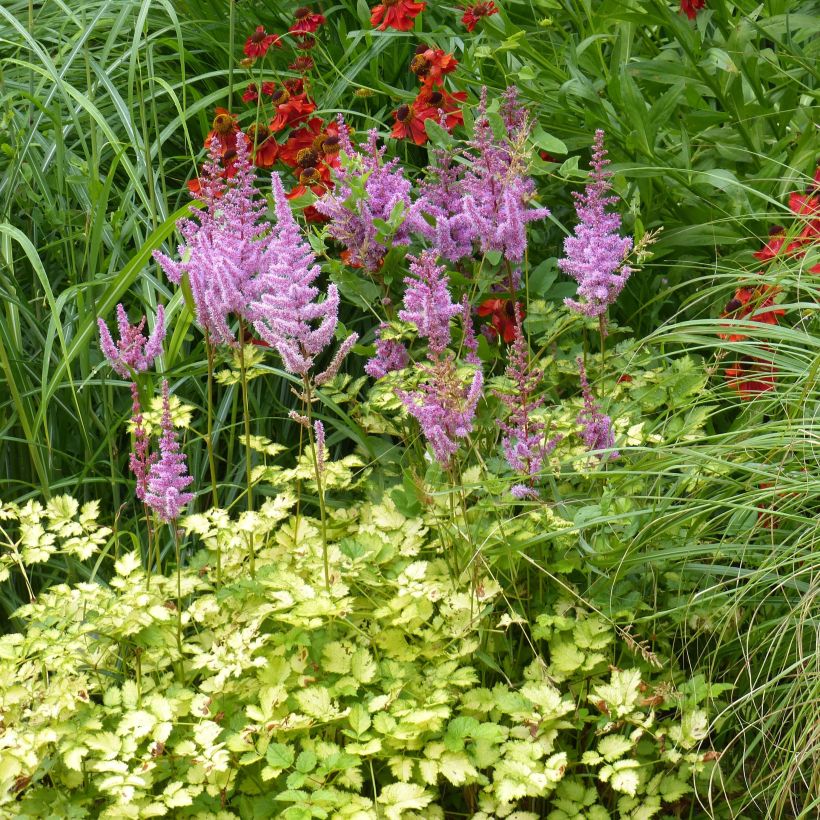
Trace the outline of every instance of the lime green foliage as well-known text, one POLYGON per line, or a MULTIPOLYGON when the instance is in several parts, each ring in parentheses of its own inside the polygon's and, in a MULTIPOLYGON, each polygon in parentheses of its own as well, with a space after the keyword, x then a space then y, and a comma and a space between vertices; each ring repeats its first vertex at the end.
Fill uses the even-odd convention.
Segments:
MULTIPOLYGON (((531 638, 547 647, 544 654, 533 645, 529 659, 514 678, 485 686, 474 658, 508 610, 500 586, 486 570, 478 571, 472 592, 453 583, 424 516, 407 518, 389 501, 364 503, 332 515, 332 588, 322 584, 322 545, 317 520, 295 512, 295 495, 273 495, 257 511, 233 516, 216 508, 181 522, 199 545, 181 574, 183 643, 181 655, 176 642, 176 578, 146 573, 136 552, 121 554, 109 583, 57 584, 17 612, 25 631, 0 638, 0 703, 6 728, 0 742, 0 793, 8 811, 21 818, 56 813, 71 817, 238 816, 373 818, 435 817, 457 806, 473 810, 475 817, 534 817, 528 797, 553 807, 550 818, 613 809, 618 817, 634 817, 633 807, 670 807, 692 790, 693 775, 703 772, 708 719, 700 704, 708 689, 677 686, 645 664, 609 671, 616 636, 605 620, 582 610, 539 617, 531 638), (252 531, 257 545, 256 578, 249 580, 245 537, 252 531), (214 564, 217 544, 221 547, 223 577, 236 579, 216 590, 214 564), (580 739, 590 750, 578 755, 580 739)), ((21 561, 42 560, 34 542, 83 552, 111 533, 94 522, 96 512, 63 496, 47 506, 4 507, 5 527, 24 548, 21 561)))

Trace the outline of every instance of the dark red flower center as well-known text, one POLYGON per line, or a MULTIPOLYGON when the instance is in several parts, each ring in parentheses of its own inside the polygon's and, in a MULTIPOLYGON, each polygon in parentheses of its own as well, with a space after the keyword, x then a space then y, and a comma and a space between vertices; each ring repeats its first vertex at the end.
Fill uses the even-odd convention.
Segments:
POLYGON ((400 122, 405 122, 410 119, 411 113, 411 109, 409 105, 403 104, 397 109, 396 114, 396 119, 400 122))
POLYGON ((441 92, 436 91, 431 94, 429 98, 430 105, 437 106, 443 101, 443 96, 441 92))
POLYGON ((271 99, 274 105, 280 105, 288 102, 290 98, 289 92, 284 87, 279 89, 275 90, 271 96, 271 99))
POLYGON ((212 125, 213 130, 218 133, 223 135, 229 133, 232 129, 234 122, 233 117, 228 114, 218 114, 214 119, 212 125))
POLYGON ((739 309, 742 305, 741 301, 733 297, 726 305, 725 312, 727 313, 731 313, 739 309))
POLYGON ((317 153, 311 148, 303 148, 297 152, 296 158, 297 164, 305 169, 315 166, 318 159, 317 153))
POLYGON ((411 71, 418 76, 422 76, 428 73, 431 67, 430 61, 422 54, 418 54, 411 60, 410 67, 411 71))
POLYGON ((310 166, 304 168, 300 174, 299 179, 300 184, 306 187, 318 183, 320 180, 319 173, 315 167, 310 166))
POLYGON ((267 35, 265 29, 260 25, 251 36, 250 39, 252 43, 256 44, 260 44, 264 40, 267 35))
POLYGON ((324 140, 321 147, 324 154, 336 154, 340 149, 340 142, 338 136, 329 135, 324 140))
POLYGON ((306 7, 300 7, 294 12, 294 16, 296 20, 301 20, 307 17, 311 14, 310 8, 306 7))

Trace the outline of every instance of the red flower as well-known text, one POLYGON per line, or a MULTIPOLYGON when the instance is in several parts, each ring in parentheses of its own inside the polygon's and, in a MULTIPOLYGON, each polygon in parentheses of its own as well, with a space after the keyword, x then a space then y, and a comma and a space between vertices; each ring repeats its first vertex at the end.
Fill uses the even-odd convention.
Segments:
POLYGON ((235 153, 237 136, 240 132, 237 119, 225 109, 217 107, 216 115, 212 123, 212 129, 206 136, 204 143, 206 148, 210 148, 211 142, 215 140, 219 145, 220 155, 224 161, 228 153, 235 153))
POLYGON ((270 124, 272 132, 278 132, 289 126, 297 124, 307 119, 316 108, 316 104, 306 98, 305 93, 293 94, 285 87, 276 90, 271 97, 276 113, 270 124))
POLYGON ((438 122, 440 118, 439 110, 445 113, 445 127, 450 131, 457 125, 463 125, 464 120, 463 113, 459 106, 460 103, 466 102, 467 92, 460 92, 450 93, 443 89, 435 90, 424 88, 413 103, 419 117, 423 119, 433 118, 438 122))
POLYGON ((789 207, 791 211, 797 215, 801 215, 806 216, 820 212, 820 197, 809 193, 801 194, 794 192, 789 196, 789 207))
POLYGON ((695 19, 699 10, 705 7, 705 0, 681 0, 680 5, 680 11, 686 15, 689 19, 695 19))
POLYGON ((243 102, 249 103, 250 102, 254 102, 258 100, 258 92, 257 87, 255 83, 251 82, 243 93, 242 98, 243 102))
POLYGON ((316 38, 310 34, 294 34, 294 44, 297 49, 305 50, 309 50, 315 47, 316 43, 316 38))
POLYGON ((289 70, 301 73, 308 73, 314 66, 314 61, 309 55, 301 55, 295 59, 293 63, 289 65, 289 70))
POLYGON ((391 135, 394 139, 411 139, 418 145, 423 145, 428 139, 427 133, 424 124, 425 118, 418 116, 413 104, 403 104, 396 109, 393 114, 395 120, 391 135))
POLYGON ((742 401, 747 401, 764 392, 774 389, 776 385, 776 372, 771 362, 767 362, 763 360, 750 357, 725 370, 725 376, 728 387, 738 392, 742 401))
POLYGON ((276 35, 268 35, 263 26, 258 26, 253 34, 247 38, 244 48, 244 54, 248 57, 253 59, 263 57, 271 46, 281 47, 281 43, 280 38, 276 35))
POLYGON ((291 132, 286 142, 281 147, 279 154, 279 160, 290 167, 295 167, 297 163, 297 156, 302 149, 311 147, 314 140, 322 131, 324 124, 320 118, 314 117, 300 127, 291 132))
POLYGON ((458 61, 450 54, 445 53, 442 49, 432 49, 423 44, 416 49, 415 55, 410 64, 410 70, 417 75, 427 87, 443 85, 443 76, 454 71, 458 65, 458 61))
POLYGON ((247 134, 251 142, 252 148, 252 158, 255 165, 260 168, 268 168, 272 167, 277 158, 279 147, 267 126, 257 123, 252 123, 247 130, 247 134))
POLYGON ((383 4, 376 5, 371 12, 371 25, 376 26, 381 22, 377 29, 385 30, 389 27, 401 31, 408 31, 414 27, 413 19, 425 9, 426 3, 422 2, 416 3, 411 0, 384 0, 383 4))
POLYGON ((289 31, 294 34, 311 34, 316 32, 319 27, 326 22, 325 17, 320 14, 314 13, 307 7, 301 7, 296 10, 294 14, 296 22, 290 27, 289 31))
MULTIPOLYGON (((720 318, 742 319, 748 317, 751 321, 777 326, 779 317, 785 314, 785 309, 774 308, 774 298, 780 290, 776 287, 765 285, 759 285, 754 287, 741 287, 736 291, 734 296, 727 304, 720 318)), ((741 333, 733 332, 728 334, 719 333, 720 337, 731 342, 742 341, 749 337, 741 333)))
MULTIPOLYGON (((511 299, 492 298, 484 301, 477 309, 478 316, 490 316, 492 327, 501 337, 505 343, 509 344, 514 340, 516 331, 515 305, 511 299)), ((519 305, 522 321, 525 315, 523 308, 519 305)))
POLYGON ((262 94, 269 97, 273 96, 276 86, 274 82, 263 82, 261 88, 262 94))
POLYGON ((466 7, 461 20, 466 27, 468 32, 472 32, 480 18, 490 16, 498 13, 498 9, 492 0, 485 2, 478 2, 466 7))

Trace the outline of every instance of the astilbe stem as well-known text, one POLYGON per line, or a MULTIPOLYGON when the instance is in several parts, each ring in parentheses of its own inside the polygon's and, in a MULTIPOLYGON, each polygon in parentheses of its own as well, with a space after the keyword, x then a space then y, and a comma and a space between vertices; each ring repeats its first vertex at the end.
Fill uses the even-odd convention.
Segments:
POLYGON ((520 305, 515 303, 515 334, 505 375, 515 384, 512 395, 496 391, 496 395, 509 411, 507 419, 497 422, 503 433, 502 448, 509 467, 526 478, 526 484, 516 484, 511 489, 512 494, 518 499, 538 497, 535 483, 545 460, 555 449, 562 439, 561 434, 546 440, 546 424, 532 415, 544 404, 544 397, 534 395, 540 385, 543 374, 542 370, 530 367, 528 346, 523 331, 523 323, 520 305))
POLYGON ((593 451, 612 451, 610 452, 595 452, 600 460, 613 460, 619 457, 618 451, 614 450, 615 441, 611 418, 601 412, 600 407, 594 398, 588 380, 585 366, 582 358, 578 356, 577 360, 584 403, 583 408, 576 420, 582 427, 580 434, 588 450, 593 451))
MULTIPOLYGON (((240 374, 242 397, 245 445, 246 481, 247 487, 246 496, 248 513, 253 510, 252 456, 248 386, 246 359, 246 336, 244 324, 240 319, 239 345, 240 365, 240 374)), ((255 578, 255 543, 254 534, 251 530, 248 534, 248 550, 249 570, 251 578, 255 578)))

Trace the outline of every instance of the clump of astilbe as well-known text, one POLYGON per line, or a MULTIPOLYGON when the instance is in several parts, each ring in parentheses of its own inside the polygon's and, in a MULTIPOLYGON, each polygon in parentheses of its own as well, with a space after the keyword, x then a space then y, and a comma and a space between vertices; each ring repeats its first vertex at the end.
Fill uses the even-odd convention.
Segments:
POLYGON ((520 304, 515 304, 515 334, 505 375, 514 383, 514 392, 509 394, 498 391, 493 392, 509 410, 508 419, 497 422, 503 434, 502 447, 507 462, 512 470, 526 477, 528 483, 515 485, 510 489, 514 497, 536 499, 539 495, 534 485, 545 461, 563 439, 560 434, 550 439, 546 439, 546 424, 533 415, 544 403, 543 397, 535 395, 543 376, 543 371, 530 366, 528 347, 525 339, 520 304))
POLYGON ((162 390, 163 404, 163 413, 161 423, 161 435, 159 447, 159 458, 151 464, 147 482, 147 491, 143 499, 157 514, 162 521, 167 522, 176 521, 182 511, 193 498, 193 494, 185 491, 193 479, 188 475, 186 457, 181 451, 173 425, 170 410, 168 380, 163 380, 162 390))
POLYGON ((524 258, 527 246, 527 224, 546 218, 550 212, 544 207, 528 207, 535 193, 535 184, 527 174, 528 151, 527 140, 531 125, 529 116, 519 102, 517 89, 512 85, 505 92, 501 109, 501 116, 505 126, 505 136, 498 138, 494 133, 487 115, 486 87, 483 91, 468 155, 471 163, 460 184, 464 197, 461 208, 472 221, 481 252, 496 251, 502 254, 509 263, 516 264, 524 258))
POLYGON ((418 421, 425 439, 430 443, 437 461, 445 468, 449 466, 458 448, 458 439, 467 437, 472 431, 476 407, 482 394, 483 374, 478 368, 469 387, 465 386, 458 372, 453 355, 439 355, 433 360, 432 365, 422 367, 428 379, 419 385, 418 390, 410 392, 397 389, 396 393, 409 413, 418 421))
POLYGON ((376 355, 368 360, 364 368, 365 372, 374 379, 379 379, 392 372, 405 368, 409 362, 409 354, 406 348, 400 341, 393 339, 383 339, 382 335, 387 325, 383 323, 376 331, 377 336, 375 344, 376 350, 376 355))
POLYGON ((316 203, 315 208, 330 219, 327 229, 329 235, 344 245, 350 254, 350 262, 371 271, 377 271, 388 250, 388 245, 408 245, 413 233, 430 234, 430 228, 422 215, 423 202, 411 200, 412 183, 405 177, 398 159, 384 162, 385 146, 379 148, 376 130, 370 130, 363 152, 356 150, 351 142, 348 129, 339 115, 339 138, 343 156, 340 168, 334 170, 335 186, 316 203), (389 237, 384 234, 384 225, 392 226, 393 232, 389 237))
POLYGON ((228 324, 228 317, 232 315, 248 320, 254 319, 248 307, 259 297, 261 261, 268 248, 268 224, 264 217, 267 205, 254 186, 256 178, 245 140, 240 133, 236 141, 235 176, 224 179, 219 141, 210 140, 210 159, 204 165, 198 197, 205 201, 206 209, 197 211, 194 219, 181 219, 177 226, 185 242, 177 248, 182 261, 176 262, 158 251, 153 254, 170 280, 177 284, 187 273, 195 307, 197 320, 214 342, 235 346, 237 342, 228 324))
POLYGON ((407 289, 404 298, 404 309, 398 313, 400 318, 416 325, 419 335, 428 340, 428 352, 431 362, 421 368, 426 378, 415 391, 395 390, 407 410, 419 423, 423 434, 432 447, 436 459, 444 468, 449 467, 458 448, 458 439, 467 437, 471 433, 477 404, 482 395, 483 375, 480 368, 475 371, 471 384, 466 388, 458 371, 455 357, 446 349, 451 340, 450 320, 463 309, 452 302, 447 283, 444 266, 437 265, 435 251, 425 250, 418 259, 411 257, 411 270, 414 275, 406 278, 407 289))
POLYGON ((116 344, 103 318, 98 318, 101 348, 103 353, 114 371, 124 378, 129 378, 135 373, 144 372, 150 368, 155 358, 162 356, 162 344, 166 334, 164 310, 162 305, 158 306, 154 330, 147 336, 143 333, 146 323, 145 315, 135 326, 130 324, 123 305, 119 303, 116 308, 119 340, 116 344))
POLYGON ((427 338, 430 351, 435 355, 442 353, 451 340, 450 320, 461 311, 461 307, 451 301, 444 266, 436 265, 436 251, 426 250, 418 257, 409 256, 411 276, 405 277, 404 282, 407 286, 403 301, 404 309, 399 312, 399 319, 415 324, 420 337, 427 338))
POLYGON ((606 169, 609 162, 604 144, 604 131, 599 129, 595 133, 589 183, 583 193, 574 192, 577 213, 580 220, 573 235, 564 240, 565 258, 558 260, 558 267, 578 282, 578 299, 565 298, 565 304, 574 311, 590 317, 603 317, 609 307, 617 298, 633 270, 626 264, 626 259, 632 248, 632 237, 620 237, 621 218, 619 214, 607 212, 607 206, 618 202, 618 196, 606 196, 612 187, 610 181, 611 173, 606 169))
MULTIPOLYGON (((317 355, 327 347, 333 338, 338 321, 339 294, 335 284, 329 285, 326 298, 321 302, 315 301, 320 292, 314 283, 320 273, 320 268, 315 263, 315 255, 303 237, 288 204, 285 192, 278 174, 272 174, 272 183, 275 213, 277 221, 270 234, 265 252, 260 261, 259 291, 261 295, 250 306, 256 330, 265 341, 277 350, 287 371, 304 377, 312 366, 317 355)), ((345 341, 340 352, 347 353, 356 339, 355 335, 345 341)), ((334 360, 329 369, 337 370, 341 361, 334 360)))
POLYGON ((600 407, 593 397, 582 357, 578 357, 577 361, 584 402, 584 406, 577 418, 577 423, 582 426, 580 434, 588 450, 593 451, 613 450, 610 452, 597 453, 600 460, 611 460, 619 458, 619 453, 614 450, 615 441, 611 418, 601 412, 600 407))
POLYGON ((151 468, 158 458, 158 454, 150 452, 150 438, 148 432, 143 426, 143 418, 137 385, 132 381, 131 385, 132 403, 132 419, 134 426, 134 446, 129 458, 129 466, 136 478, 135 494, 140 501, 146 502, 146 497, 148 490, 148 481, 151 468))

